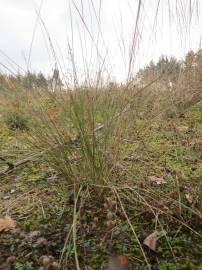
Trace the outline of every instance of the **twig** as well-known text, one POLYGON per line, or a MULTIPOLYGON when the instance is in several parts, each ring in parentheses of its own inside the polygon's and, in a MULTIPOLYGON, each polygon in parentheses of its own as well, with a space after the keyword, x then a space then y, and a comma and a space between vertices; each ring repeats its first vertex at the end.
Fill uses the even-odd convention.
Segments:
POLYGON ((8 167, 7 170, 10 170, 14 168, 14 164, 10 162, 8 162, 5 158, 1 157, 0 156, 0 160, 4 162, 4 164, 5 162, 8 167))
POLYGON ((9 172, 15 169, 20 166, 25 164, 31 161, 33 161, 33 158, 36 156, 40 156, 45 152, 42 152, 38 154, 22 160, 15 163, 12 163, 6 160, 5 158, 1 157, 0 156, 0 160, 1 160, 9 167, 5 169, 1 171, 0 170, 0 174, 4 174, 9 172))

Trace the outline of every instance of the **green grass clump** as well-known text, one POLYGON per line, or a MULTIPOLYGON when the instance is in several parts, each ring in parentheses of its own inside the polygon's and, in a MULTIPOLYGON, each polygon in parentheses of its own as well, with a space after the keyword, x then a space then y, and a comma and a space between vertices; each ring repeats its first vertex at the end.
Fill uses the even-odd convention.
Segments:
POLYGON ((8 112, 4 117, 4 119, 5 123, 10 130, 19 130, 24 131, 29 129, 29 122, 27 118, 22 114, 17 112, 8 112))

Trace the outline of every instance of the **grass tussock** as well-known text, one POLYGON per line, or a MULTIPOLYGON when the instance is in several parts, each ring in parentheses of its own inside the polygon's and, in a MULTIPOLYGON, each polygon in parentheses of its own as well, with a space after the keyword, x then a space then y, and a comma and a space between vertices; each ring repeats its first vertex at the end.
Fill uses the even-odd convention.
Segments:
MULTIPOLYGON (((128 75, 125 83, 108 82, 100 70, 93 83, 79 83, 73 51, 70 50, 73 72, 74 86, 64 85, 64 79, 59 78, 59 70, 55 69, 53 80, 47 79, 42 74, 8 75, 3 74, 0 78, 0 107, 1 121, 0 136, 1 142, 0 173, 3 183, 1 189, 3 201, 0 210, 1 214, 9 214, 20 223, 19 230, 14 230, 11 235, 3 235, 3 259, 8 258, 8 250, 13 242, 14 269, 50 269, 54 264, 63 269, 106 269, 107 256, 112 253, 127 254, 133 269, 201 269, 202 248, 201 244, 202 194, 201 184, 202 168, 201 164, 202 112, 201 104, 202 94, 201 86, 202 56, 201 50, 195 53, 190 51, 183 60, 161 57, 157 63, 151 63, 139 71, 136 75, 132 72, 135 59, 135 45, 137 41, 138 26, 141 20, 142 5, 139 1, 131 50, 129 54, 128 75), (40 237, 29 236, 38 229, 40 237), (154 242, 148 244, 148 238, 154 242)), ((7 268, 9 262, 0 258, 0 262, 7 268)), ((55 56, 49 33, 47 32, 51 47, 55 56)), ((39 14, 37 19, 45 26, 39 14)), ((82 23, 89 30, 83 18, 82 23)), ((74 3, 77 13, 79 7, 74 3)))
MULTIPOLYGON (((178 107, 173 103, 172 94, 168 91, 152 93, 158 80, 141 88, 125 86, 112 85, 99 89, 94 88, 90 89, 79 88, 73 91, 50 92, 46 90, 27 93, 25 101, 20 109, 21 113, 25 112, 29 120, 29 130, 17 131, 18 140, 26 146, 20 155, 31 157, 34 152, 33 162, 43 161, 42 175, 53 175, 57 180, 56 197, 48 198, 52 201, 59 197, 61 202, 56 203, 56 208, 62 203, 66 204, 67 196, 59 192, 61 186, 65 193, 74 192, 69 198, 69 206, 68 219, 72 220, 72 224, 61 251, 55 255, 64 269, 68 269, 69 260, 75 259, 77 269, 82 269, 86 263, 82 255, 82 245, 86 245, 91 239, 86 230, 90 230, 93 235, 94 249, 100 251, 105 261, 106 252, 118 252, 130 254, 134 265, 142 265, 150 270, 152 264, 157 265, 156 257, 150 254, 143 244, 143 239, 153 232, 157 232, 159 245, 168 251, 167 260, 177 264, 178 258, 175 247, 173 233, 179 231, 185 236, 193 233, 193 238, 201 239, 201 233, 198 227, 201 219, 200 198, 201 191, 197 181, 201 176, 200 155, 200 146, 196 143, 200 141, 201 131, 201 108, 194 99, 188 107, 184 106, 178 107), (123 247, 119 242, 124 235, 125 239, 123 247), (102 243, 102 248, 97 244, 98 239, 102 243), (134 244, 135 251, 131 249, 134 244), (83 233, 84 239, 80 240, 83 233)), ((95 259, 90 263, 95 266, 99 261, 93 251, 86 247, 88 255, 95 259)), ((163 252, 159 250, 157 255, 164 264, 163 252)), ((38 190, 36 186, 34 194, 34 206, 38 190)), ((7 99, 9 111, 13 104, 7 99)), ((23 175, 31 177, 30 169, 23 175)), ((48 207, 45 202, 44 206, 47 216, 48 207)), ((18 95, 25 93, 23 89, 18 95)), ((31 186, 35 186, 33 179, 31 186)), ((39 173, 37 168, 36 177, 39 173)))

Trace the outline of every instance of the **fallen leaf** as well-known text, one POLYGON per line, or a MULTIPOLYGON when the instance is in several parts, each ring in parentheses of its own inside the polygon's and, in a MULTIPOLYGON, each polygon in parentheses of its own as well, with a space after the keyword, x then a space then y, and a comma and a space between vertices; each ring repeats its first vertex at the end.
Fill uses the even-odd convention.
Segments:
POLYGON ((193 202, 193 196, 189 194, 185 194, 185 197, 189 204, 192 204, 193 202))
POLYGON ((157 250, 156 249, 157 235, 158 235, 156 231, 150 234, 150 235, 146 237, 143 243, 145 245, 151 249, 153 251, 157 250))
POLYGON ((172 197, 174 200, 177 196, 177 192, 176 191, 172 191, 167 194, 171 199, 172 197))
POLYGON ((0 232, 5 231, 7 231, 13 228, 15 228, 16 224, 16 222, 8 215, 7 214, 4 218, 0 219, 0 232))
POLYGON ((130 269, 129 262, 127 256, 119 254, 120 255, 116 254, 118 255, 113 255, 109 257, 108 266, 107 270, 116 270, 120 269, 121 270, 121 269, 128 270, 130 269))
POLYGON ((202 150, 202 140, 198 140, 194 141, 191 141, 189 144, 189 146, 199 148, 197 149, 202 150))
POLYGON ((196 143, 197 147, 202 150, 202 140, 197 140, 196 143))
POLYGON ((164 179, 161 177, 154 176, 150 176, 148 177, 149 181, 154 182, 158 185, 165 184, 166 183, 165 179, 164 179))

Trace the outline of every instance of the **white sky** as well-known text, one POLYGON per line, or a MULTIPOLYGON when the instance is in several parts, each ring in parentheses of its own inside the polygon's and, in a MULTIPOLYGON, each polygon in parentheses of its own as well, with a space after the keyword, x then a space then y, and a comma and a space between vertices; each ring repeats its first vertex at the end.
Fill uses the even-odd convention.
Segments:
MULTIPOLYGON (((50 74, 54 68, 55 61, 49 40, 49 36, 55 50, 58 65, 66 75, 72 72, 68 42, 72 50, 77 71, 80 77, 85 76, 89 71, 90 77, 102 64, 103 60, 105 60, 103 67, 111 75, 112 79, 120 80, 126 78, 128 70, 129 54, 134 31, 137 14, 139 0, 35 0, 0 0, 0 73, 5 71, 4 65, 11 71, 15 73, 20 69, 8 59, 5 54, 9 56, 16 63, 25 70, 40 71, 50 74), (41 4, 41 17, 36 17, 41 4), (100 16, 100 24, 97 23, 100 16)), ((135 58, 135 70, 136 70, 152 60, 156 61, 160 55, 176 56, 177 58, 181 58, 191 49, 196 50, 200 48, 200 41, 202 33, 202 0, 142 0, 138 25, 138 34, 136 35, 135 58)))

